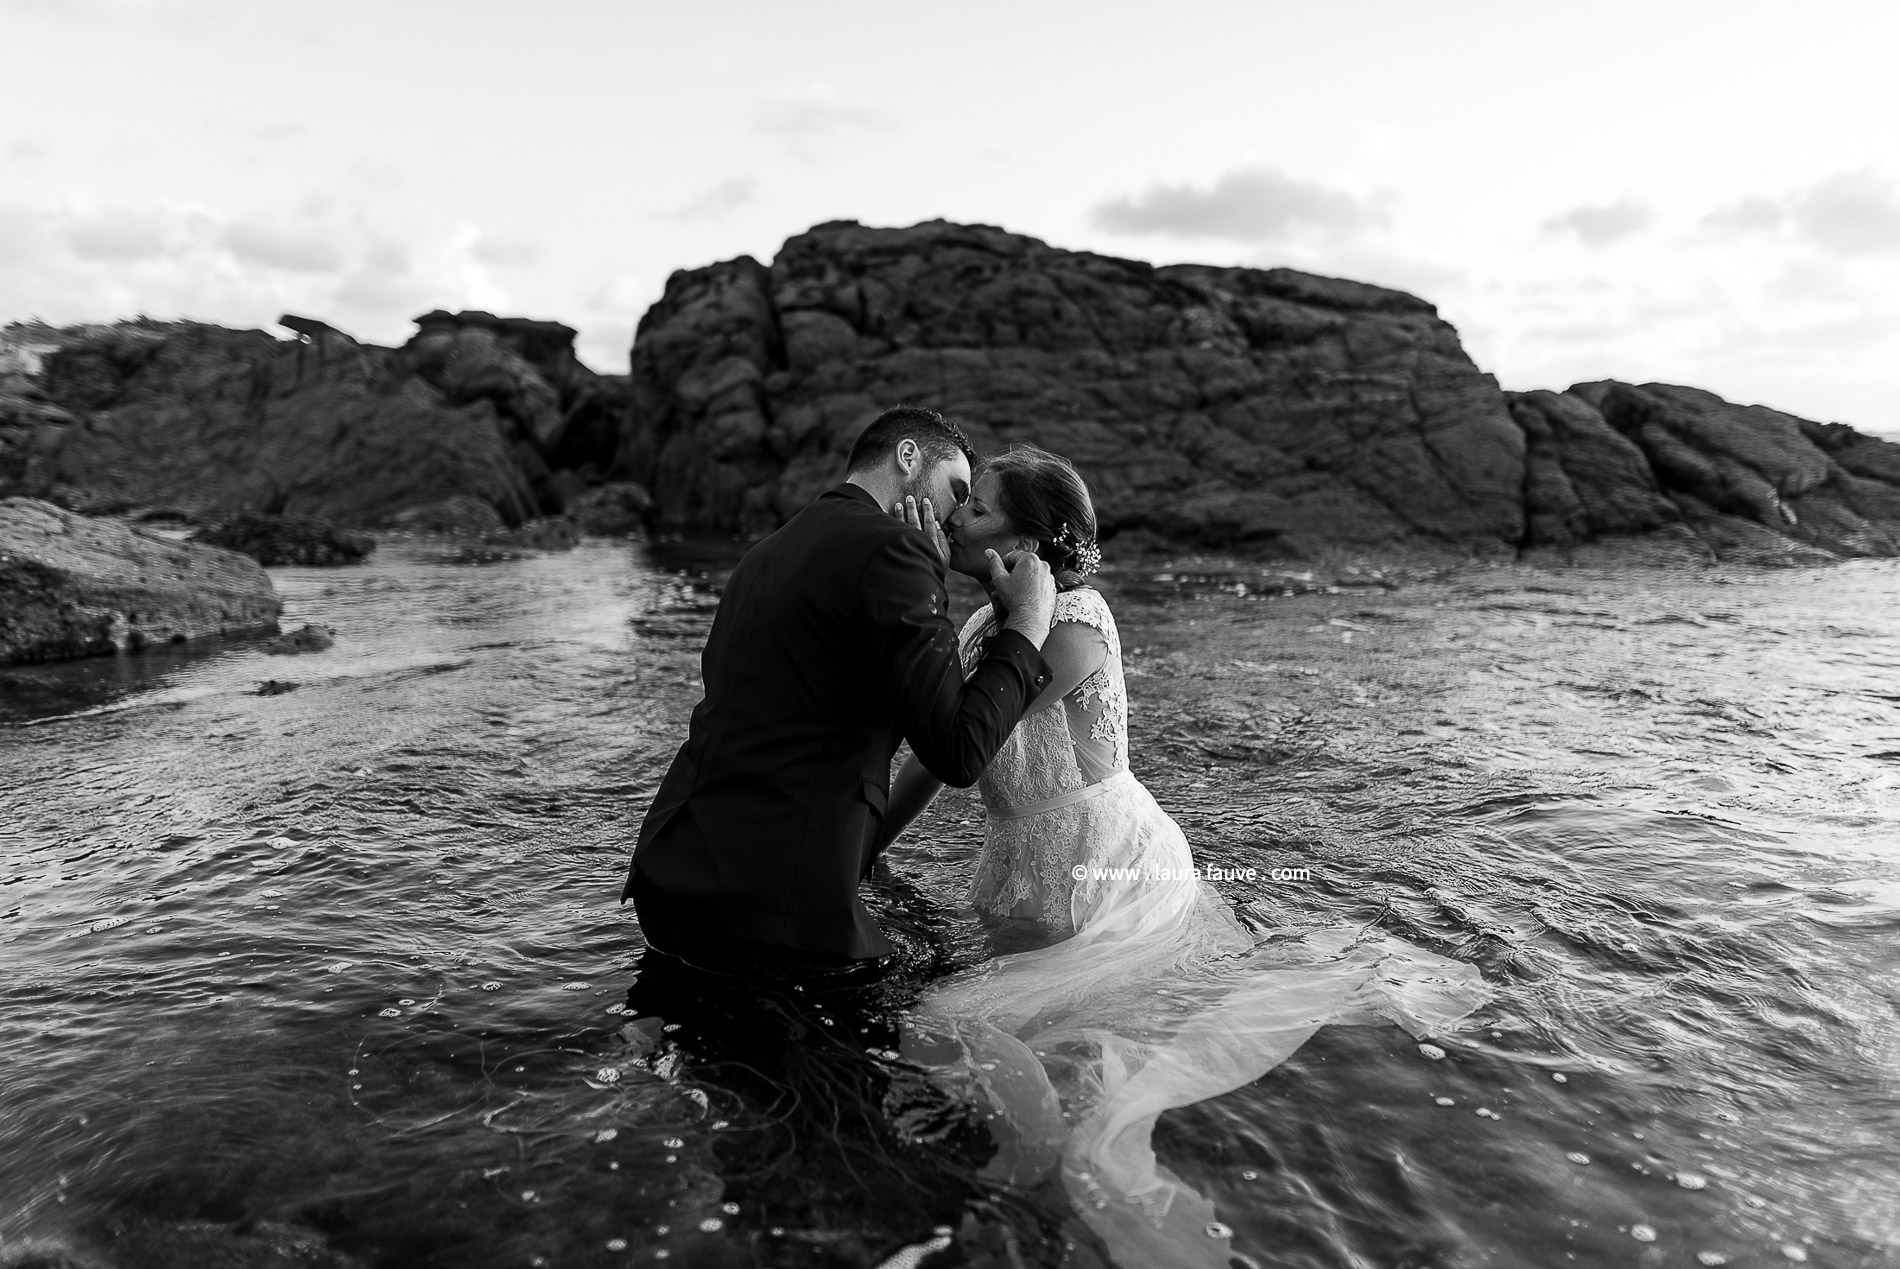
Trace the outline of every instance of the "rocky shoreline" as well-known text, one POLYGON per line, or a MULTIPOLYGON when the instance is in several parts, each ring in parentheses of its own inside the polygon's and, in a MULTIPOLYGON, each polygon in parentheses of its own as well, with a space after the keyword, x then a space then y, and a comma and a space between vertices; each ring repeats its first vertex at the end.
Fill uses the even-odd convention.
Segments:
MULTIPOLYGON (((635 334, 628 376, 598 375, 576 360, 569 326, 477 312, 424 314, 400 349, 365 344, 317 319, 284 315, 292 339, 192 322, 8 327, 0 339, 0 497, 39 499, 73 514, 184 524, 269 564, 346 564, 374 547, 364 530, 469 534, 471 562, 569 546, 583 533, 764 534, 838 478, 851 439, 885 405, 930 404, 959 420, 984 451, 1027 440, 1073 457, 1095 489, 1104 538, 1136 551, 1208 550, 1297 562, 1354 554, 1781 565, 1900 555, 1900 446, 1835 423, 1816 422, 1687 387, 1602 381, 1555 391, 1507 392, 1475 364, 1431 303, 1396 290, 1286 270, 1153 265, 1058 248, 992 227, 934 222, 893 230, 835 221, 791 238, 769 266, 744 257, 674 274, 635 334)), ((108 623, 32 645, 106 651, 146 637, 108 623)), ((14 565, 0 588, 10 608, 46 589, 14 565)), ((93 535, 149 555, 124 526, 93 535)), ((164 629, 205 629, 199 616, 164 629)), ((1 524, 0 551, 19 552, 1 524)))

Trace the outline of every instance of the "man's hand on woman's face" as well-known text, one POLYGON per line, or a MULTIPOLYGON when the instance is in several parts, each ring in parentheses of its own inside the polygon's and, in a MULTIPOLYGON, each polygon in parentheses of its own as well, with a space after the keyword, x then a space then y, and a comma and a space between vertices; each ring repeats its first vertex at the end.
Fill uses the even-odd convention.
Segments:
POLYGON ((907 496, 892 508, 893 515, 926 535, 940 560, 947 561, 950 553, 949 545, 934 511, 932 502, 927 496, 920 504, 914 496, 907 496))

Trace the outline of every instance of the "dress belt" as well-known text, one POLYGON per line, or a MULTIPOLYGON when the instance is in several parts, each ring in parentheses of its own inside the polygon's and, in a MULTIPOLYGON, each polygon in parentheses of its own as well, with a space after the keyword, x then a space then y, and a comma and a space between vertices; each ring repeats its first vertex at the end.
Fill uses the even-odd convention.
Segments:
POLYGON ((1050 798, 1030 803, 1002 808, 988 808, 989 818, 1004 821, 1018 819, 1044 812, 1065 807, 1098 797, 1117 784, 1133 778, 1130 770, 1124 769, 1098 782, 1067 791, 1050 798))

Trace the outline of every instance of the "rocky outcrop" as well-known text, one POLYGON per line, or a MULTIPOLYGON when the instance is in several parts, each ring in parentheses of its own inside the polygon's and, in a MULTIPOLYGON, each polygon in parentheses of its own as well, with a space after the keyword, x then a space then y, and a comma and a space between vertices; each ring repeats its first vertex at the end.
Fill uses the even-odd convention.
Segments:
POLYGON ((983 449, 1028 439, 1073 457, 1091 480, 1106 532, 1143 531, 1175 541, 1280 543, 1395 541, 1420 534, 1459 540, 1517 541, 1523 535, 1524 438, 1494 380, 1476 367, 1430 304, 1393 290, 1282 270, 1164 267, 1059 249, 993 228, 936 222, 893 231, 843 223, 820 226, 789 241, 769 268, 747 258, 675 275, 641 324, 633 347, 628 422, 617 469, 654 491, 656 516, 667 527, 756 532, 773 527, 838 477, 851 439, 882 407, 902 401, 931 405, 960 419, 983 449))
POLYGON ((314 566, 334 566, 359 562, 374 550, 375 540, 365 534, 341 530, 324 520, 246 513, 194 533, 190 539, 243 553, 268 568, 289 565, 314 566))
POLYGON ((617 446, 617 420, 624 412, 624 379, 595 375, 573 358, 571 329, 556 323, 438 312, 420 318, 418 334, 399 350, 361 344, 319 320, 286 315, 281 323, 299 334, 295 340, 195 323, 136 322, 35 332, 37 371, 10 377, 28 391, 0 392, 0 491, 45 496, 93 511, 164 507, 204 521, 257 512, 326 519, 348 526, 377 526, 408 509, 462 497, 483 501, 508 525, 562 509, 562 490, 598 484, 617 446), (578 471, 564 487, 553 476, 578 471))
POLYGON ((94 520, 35 499, 0 499, 0 663, 47 660, 125 651, 210 636, 274 630, 282 606, 264 570, 248 557, 212 546, 172 541, 114 521, 94 520))
POLYGON ((661 527, 755 533, 774 527, 840 475, 851 439, 882 408, 902 401, 935 406, 964 423, 982 450, 1026 439, 1073 457, 1094 488, 1105 534, 1133 532, 1180 543, 1257 544, 1298 553, 1315 545, 1433 541, 1475 548, 1557 548, 1647 534, 1706 556, 1785 562, 1900 551, 1900 445, 1679 387, 1604 383, 1507 395, 1465 355, 1455 332, 1426 302, 1393 290, 1284 270, 1159 266, 1058 249, 996 229, 938 222, 887 231, 841 221, 790 239, 769 267, 746 257, 674 275, 634 339, 627 419, 616 470, 652 490, 661 527))

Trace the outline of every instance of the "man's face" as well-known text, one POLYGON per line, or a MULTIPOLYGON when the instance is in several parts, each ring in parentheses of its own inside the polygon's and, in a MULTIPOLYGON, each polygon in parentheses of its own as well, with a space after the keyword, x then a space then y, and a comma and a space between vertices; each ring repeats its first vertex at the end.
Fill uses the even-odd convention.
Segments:
POLYGON ((904 494, 918 499, 920 515, 924 499, 929 498, 933 515, 942 525, 969 496, 971 484, 971 469, 967 458, 958 451, 947 459, 932 462, 920 453, 922 461, 904 485, 904 494))

